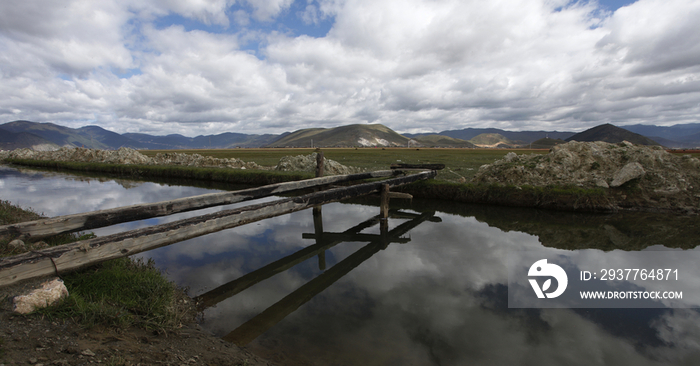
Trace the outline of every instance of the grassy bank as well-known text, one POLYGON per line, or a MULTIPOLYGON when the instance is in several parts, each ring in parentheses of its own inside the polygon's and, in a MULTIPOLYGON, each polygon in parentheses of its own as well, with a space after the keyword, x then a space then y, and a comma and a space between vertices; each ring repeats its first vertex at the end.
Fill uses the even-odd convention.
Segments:
POLYGON ((600 212, 616 211, 616 205, 607 190, 601 188, 587 189, 573 186, 567 187, 552 186, 548 187, 520 186, 509 186, 465 183, 461 184, 433 180, 419 182, 397 189, 421 198, 448 200, 455 202, 490 204, 517 207, 534 207, 548 209, 571 211, 600 212))
MULTIPOLYGON (((121 328, 134 326, 161 331, 168 331, 176 328, 191 315, 188 297, 156 269, 152 261, 133 260, 129 258, 120 258, 95 265, 79 271, 61 274, 70 295, 59 304, 36 312, 41 316, 60 319, 73 319, 87 327, 100 326, 121 328)), ((38 219, 42 216, 30 209, 24 209, 5 201, 0 201, 0 225, 4 225, 38 219)), ((43 240, 48 246, 52 246, 85 239, 93 234, 63 234, 43 240)), ((10 248, 7 243, 14 238, 0 238, 0 256, 14 255, 34 248, 35 243, 28 243, 26 249, 10 248)))
POLYGON ((24 166, 42 168, 68 170, 79 172, 87 172, 116 175, 135 178, 168 178, 202 180, 234 184, 263 185, 312 178, 314 173, 296 172, 281 172, 277 171, 207 168, 170 165, 131 165, 100 163, 70 162, 16 159, 7 159, 5 162, 24 166))
MULTIPOLYGON (((583 189, 576 187, 521 187, 462 183, 470 180, 481 165, 488 164, 500 159, 513 149, 445 149, 369 148, 352 149, 342 148, 334 149, 323 149, 325 157, 347 165, 360 167, 370 170, 386 169, 393 163, 439 163, 447 165, 434 180, 413 184, 402 189, 418 198, 441 199, 467 203, 480 203, 524 207, 534 207, 573 211, 614 211, 613 201, 607 191, 602 189, 583 189)), ((132 165, 26 160, 8 160, 13 163, 27 166, 118 175, 135 178, 164 179, 170 178, 258 185, 311 178, 313 173, 245 170, 214 168, 200 168, 181 166, 132 165)), ((227 149, 216 150, 141 151, 144 155, 152 156, 165 152, 192 153, 219 158, 238 158, 245 161, 252 161, 261 165, 275 165, 282 156, 311 154, 313 149, 227 149)), ((518 153, 542 154, 548 150, 514 150, 518 153)))

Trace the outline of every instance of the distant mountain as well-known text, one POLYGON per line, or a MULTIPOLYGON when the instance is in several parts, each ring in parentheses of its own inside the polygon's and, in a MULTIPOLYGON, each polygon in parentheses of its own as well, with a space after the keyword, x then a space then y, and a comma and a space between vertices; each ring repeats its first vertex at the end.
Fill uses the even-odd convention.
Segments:
POLYGON ((270 143, 281 136, 268 134, 262 135, 251 135, 236 133, 224 133, 216 135, 201 135, 193 138, 175 134, 163 136, 157 136, 145 134, 131 133, 127 133, 122 136, 139 142, 145 149, 193 149, 212 148, 217 149, 243 147, 260 147, 270 143))
POLYGON ((95 142, 108 147, 110 149, 117 149, 121 147, 127 147, 137 149, 145 148, 144 146, 137 141, 131 139, 123 135, 110 131, 98 126, 84 126, 75 130, 81 135, 90 138, 90 144, 85 147, 94 146, 95 142))
POLYGON ((687 136, 700 134, 700 123, 688 123, 690 124, 685 124, 669 126, 641 125, 641 124, 625 126, 623 128, 627 130, 647 137, 654 136, 670 140, 680 141, 689 137, 687 136))
POLYGON ((671 126, 663 126, 645 125, 637 124, 637 125, 623 126, 626 130, 648 137, 664 146, 671 148, 689 148, 700 147, 700 123, 690 123, 688 124, 679 124, 671 126))
POLYGON ((59 148, 59 146, 39 136, 25 132, 16 133, 2 129, 0 129, 0 150, 13 150, 18 148, 31 147, 36 150, 54 150, 59 148))
POLYGON ((500 134, 496 133, 484 133, 476 136, 468 141, 479 147, 494 148, 514 147, 518 143, 515 143, 511 140, 500 134))
POLYGON ((636 133, 631 132, 625 129, 609 124, 603 124, 574 135, 566 139, 565 141, 602 141, 612 143, 616 143, 624 141, 628 141, 635 144, 642 145, 660 145, 649 138, 636 133))
POLYGON ((421 135, 412 139, 417 142, 420 146, 429 147, 439 147, 462 148, 473 148, 476 146, 468 141, 463 140, 437 134, 431 135, 421 135))
POLYGON ((1 129, 8 133, 3 133, 1 149, 9 149, 38 146, 57 148, 62 146, 73 147, 82 147, 98 149, 118 149, 122 147, 127 147, 137 149, 189 149, 212 148, 259 147, 270 143, 284 135, 251 135, 235 133, 224 133, 216 135, 198 136, 193 138, 180 135, 156 136, 145 134, 136 134, 132 133, 120 134, 109 131, 98 126, 87 126, 75 129, 50 123, 41 123, 26 121, 15 121, 0 125, 1 129))
POLYGON ((11 132, 18 133, 24 132, 33 134, 59 146, 78 147, 82 146, 103 149, 109 149, 110 147, 96 140, 94 140, 88 135, 84 135, 75 129, 58 125, 51 123, 39 123, 27 121, 15 121, 0 125, 0 128, 11 132))
MULTIPOLYGON (((448 130, 440 132, 439 135, 447 136, 464 140, 469 140, 481 134, 488 133, 492 133, 499 134, 513 141, 522 141, 523 144, 529 143, 542 138, 565 139, 574 135, 574 132, 542 131, 509 131, 493 128, 465 128, 467 129, 455 130, 448 130)), ((413 135, 405 134, 405 136, 413 137, 418 135, 413 135)))
POLYGON ((315 128, 299 130, 286 135, 269 144, 268 147, 340 147, 367 146, 408 146, 409 139, 380 124, 355 124, 327 129, 323 128, 315 128))
POLYGON ((12 149, 26 147, 37 149, 55 149, 62 146, 104 149, 117 149, 121 147, 140 149, 200 149, 209 148, 218 149, 242 147, 310 147, 312 143, 314 147, 355 146, 409 146, 409 138, 425 147, 472 147, 476 145, 495 147, 528 147, 532 144, 545 149, 557 140, 598 141, 618 142, 624 140, 639 144, 658 144, 673 148, 687 148, 700 147, 700 123, 677 125, 667 127, 635 125, 622 128, 607 124, 580 133, 549 131, 508 131, 492 128, 472 128, 444 131, 439 134, 400 134, 380 124, 363 124, 343 126, 332 128, 315 128, 286 132, 280 135, 269 134, 255 135, 228 132, 215 135, 204 135, 189 137, 177 134, 163 136, 135 133, 118 134, 96 126, 87 126, 75 129, 50 123, 41 123, 26 121, 15 121, 0 125, 0 149, 12 149))

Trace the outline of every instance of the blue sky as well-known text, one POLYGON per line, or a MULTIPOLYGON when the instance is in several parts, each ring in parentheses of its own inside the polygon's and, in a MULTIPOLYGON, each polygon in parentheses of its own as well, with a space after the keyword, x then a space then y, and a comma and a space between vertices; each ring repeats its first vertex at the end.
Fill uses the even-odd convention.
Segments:
POLYGON ((277 133, 312 127, 331 127, 356 123, 381 123, 399 132, 433 132, 470 127, 492 127, 514 130, 537 129, 579 131, 604 123, 668 125, 700 121, 700 30, 695 23, 700 17, 700 2, 690 0, 588 1, 548 0, 384 0, 170 0, 67 0, 61 3, 35 0, 0 3, 0 104, 0 123, 21 119, 79 127, 92 123, 116 132, 179 133, 189 136, 226 132, 277 133))

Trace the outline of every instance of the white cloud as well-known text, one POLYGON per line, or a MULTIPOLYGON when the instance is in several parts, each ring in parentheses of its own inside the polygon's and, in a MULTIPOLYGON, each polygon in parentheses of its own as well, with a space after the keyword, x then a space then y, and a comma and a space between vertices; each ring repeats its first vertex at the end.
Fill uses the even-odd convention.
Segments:
POLYGON ((279 15, 290 7, 295 0, 244 0, 254 9, 253 13, 253 17, 258 20, 263 21, 270 21, 279 15))
POLYGON ((290 14, 292 0, 200 1, 73 1, 39 6, 36 2, 5 2, 0 5, 0 91, 6 97, 0 100, 0 120, 29 119, 79 126, 87 120, 119 132, 180 133, 188 135, 225 132, 276 133, 308 127, 329 127, 352 123, 378 122, 400 131, 457 129, 470 126, 521 129, 580 130, 606 122, 664 124, 696 122, 700 111, 700 29, 694 25, 700 16, 700 3, 686 0, 640 0, 613 13, 602 12, 594 2, 504 0, 500 1, 417 0, 395 1, 346 0, 342 1, 304 1, 295 8, 305 10, 290 14), (325 37, 293 36, 282 30, 294 27, 289 18, 313 27, 330 18, 334 24, 325 37), (163 27, 153 22, 172 13, 227 32, 216 34, 177 25, 163 27), (258 43, 259 50, 247 50, 258 43))

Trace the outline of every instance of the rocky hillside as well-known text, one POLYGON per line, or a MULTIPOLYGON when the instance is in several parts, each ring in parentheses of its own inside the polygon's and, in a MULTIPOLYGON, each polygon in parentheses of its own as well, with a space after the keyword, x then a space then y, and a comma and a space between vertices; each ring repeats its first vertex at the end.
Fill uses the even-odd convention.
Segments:
POLYGON ((481 166, 473 181, 480 183, 494 183, 519 186, 525 185, 538 186, 576 186, 586 188, 619 188, 625 200, 636 199, 638 205, 650 207, 674 206, 690 208, 697 211, 700 206, 700 160, 688 156, 677 156, 669 153, 659 146, 640 146, 625 142, 614 144, 603 142, 573 142, 554 146, 547 155, 526 154, 520 155, 510 152, 502 159, 492 164, 481 166))

